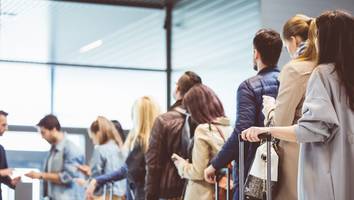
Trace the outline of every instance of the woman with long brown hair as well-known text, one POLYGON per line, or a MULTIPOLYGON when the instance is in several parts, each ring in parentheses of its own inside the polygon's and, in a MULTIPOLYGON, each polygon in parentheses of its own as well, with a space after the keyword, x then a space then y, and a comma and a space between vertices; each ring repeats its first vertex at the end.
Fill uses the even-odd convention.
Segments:
POLYGON ((354 19, 352 15, 342 11, 329 11, 324 13, 316 19, 315 23, 317 31, 317 36, 316 43, 318 50, 318 65, 312 74, 309 81, 302 110, 303 115, 294 126, 261 128, 255 127, 243 131, 242 135, 243 139, 253 142, 259 141, 258 135, 265 132, 269 132, 273 137, 287 141, 300 143, 298 186, 298 198, 302 200, 322 199, 320 200, 347 199, 354 199, 354 174, 351 172, 354 167, 354 55, 354 19))
POLYGON ((180 176, 188 180, 188 182, 184 197, 185 200, 192 200, 196 199, 203 200, 213 200, 214 186, 204 180, 204 171, 207 167, 210 161, 219 151, 232 132, 229 119, 225 115, 223 105, 215 93, 208 87, 202 84, 198 84, 189 90, 184 96, 183 103, 190 114, 192 119, 199 124, 196 129, 194 135, 194 144, 192 152, 192 158, 191 163, 188 161, 175 154, 172 157, 180 176))

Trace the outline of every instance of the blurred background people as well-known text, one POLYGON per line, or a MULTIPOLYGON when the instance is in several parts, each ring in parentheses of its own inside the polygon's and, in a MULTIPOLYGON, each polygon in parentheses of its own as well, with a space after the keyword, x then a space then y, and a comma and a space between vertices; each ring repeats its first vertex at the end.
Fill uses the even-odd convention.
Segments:
MULTIPOLYGON (((123 149, 123 141, 115 125, 111 121, 106 118, 102 116, 98 116, 96 120, 91 124, 89 131, 90 137, 96 146, 93 153, 89 166, 84 165, 79 167, 79 169, 92 179, 100 175, 112 173, 120 168, 124 165, 125 157, 123 149)), ((102 200, 109 199, 109 192, 112 191, 112 196, 113 200, 118 200, 125 199, 126 185, 126 180, 121 180, 123 181, 118 181, 111 184, 106 184, 105 186, 97 187, 95 191, 93 199, 96 200, 102 200), (106 191, 106 196, 104 196, 104 188, 106 191)))
MULTIPOLYGON (((12 174, 13 170, 9 168, 8 169, 8 165, 6 157, 6 153, 4 148, 0 143, 0 186, 1 188, 1 183, 6 185, 11 188, 14 189, 18 183, 19 183, 21 178, 19 177, 17 177, 13 179, 10 177, 12 174)), ((0 110, 0 136, 3 136, 5 132, 8 128, 7 119, 8 113, 4 111, 0 110)), ((2 200, 2 192, 0 187, 0 200, 2 200)))
POLYGON ((144 189, 145 183, 146 166, 145 159, 145 154, 148 147, 150 134, 153 123, 156 117, 160 114, 160 110, 159 106, 152 98, 147 96, 144 96, 135 101, 132 111, 132 116, 133 126, 123 146, 129 151, 124 167, 123 165, 120 169, 112 173, 99 176, 92 179, 86 191, 88 197, 92 196, 94 190, 97 186, 113 181, 118 181, 127 178, 128 187, 127 190, 127 199, 133 199, 140 200, 145 199, 145 193, 144 189))
POLYGON ((76 184, 74 179, 84 177, 76 167, 85 163, 83 154, 75 144, 68 140, 66 134, 61 131, 61 126, 56 116, 50 114, 41 119, 37 125, 43 138, 51 145, 50 151, 44 167, 44 172, 36 172, 32 171, 26 174, 29 178, 43 180, 43 196, 53 200, 74 199, 76 200, 83 199, 84 190, 80 186, 76 184))

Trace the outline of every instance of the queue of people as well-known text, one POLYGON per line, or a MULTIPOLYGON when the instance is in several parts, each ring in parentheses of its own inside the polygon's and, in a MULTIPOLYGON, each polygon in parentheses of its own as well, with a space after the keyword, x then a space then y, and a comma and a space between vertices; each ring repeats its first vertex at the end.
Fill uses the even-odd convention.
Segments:
MULTIPOLYGON (((166 113, 160 113, 159 106, 150 96, 143 96, 136 100, 132 109, 132 122, 133 126, 126 137, 119 123, 98 115, 89 128, 89 135, 96 147, 88 164, 84 160, 84 153, 68 139, 66 133, 62 132, 59 120, 52 114, 45 116, 37 125, 43 138, 52 146, 42 172, 28 172, 26 176, 43 181, 43 197, 53 200, 76 200, 84 199, 105 200, 111 198, 117 200, 133 199, 162 200, 175 200, 179 199, 192 200, 212 200, 216 198, 214 186, 218 170, 233 164, 233 200, 239 199, 241 189, 238 184, 239 152, 239 135, 246 141, 245 162, 245 173, 248 174, 259 146, 259 134, 267 133, 278 140, 279 170, 277 189, 272 195, 274 199, 308 200, 319 199, 329 200, 340 199, 354 199, 354 176, 351 172, 354 166, 354 17, 347 12, 336 10, 325 12, 315 18, 302 15, 295 15, 284 24, 282 35, 271 29, 261 29, 256 32, 253 41, 253 67, 257 74, 242 81, 237 90, 236 121, 233 126, 226 114, 222 103, 214 91, 202 82, 202 78, 194 72, 187 71, 178 79, 174 92, 175 102, 166 113), (280 68, 278 61, 284 44, 291 58, 286 65, 280 68), (112 191, 112 195, 107 195, 107 191, 112 191)), ((8 168, 4 149, 0 144, 0 181, 14 189, 20 178, 11 179, 12 170, 8 168)), ((7 130, 7 113, 0 110, 0 137, 7 130)))

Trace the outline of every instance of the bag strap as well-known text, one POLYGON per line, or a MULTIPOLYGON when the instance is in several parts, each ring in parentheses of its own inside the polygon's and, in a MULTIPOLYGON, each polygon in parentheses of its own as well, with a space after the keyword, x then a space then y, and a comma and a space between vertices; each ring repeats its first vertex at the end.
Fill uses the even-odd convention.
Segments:
POLYGON ((217 130, 217 131, 225 143, 226 141, 225 137, 222 131, 217 125, 221 125, 220 124, 214 123, 212 123, 215 127, 217 130))

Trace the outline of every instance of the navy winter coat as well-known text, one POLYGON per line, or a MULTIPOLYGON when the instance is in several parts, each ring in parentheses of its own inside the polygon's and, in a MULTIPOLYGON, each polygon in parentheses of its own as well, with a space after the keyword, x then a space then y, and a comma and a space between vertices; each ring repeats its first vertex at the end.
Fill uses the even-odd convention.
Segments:
MULTIPOLYGON (((262 113, 262 109, 263 95, 267 95, 276 98, 278 91, 279 84, 278 80, 279 70, 275 67, 268 67, 263 69, 255 76, 248 79, 241 83, 237 91, 237 100, 236 121, 234 130, 231 136, 223 146, 221 151, 212 159, 211 163, 214 168, 218 170, 224 167, 234 159, 236 162, 233 173, 234 175, 234 180, 235 188, 234 199, 238 200, 238 172, 237 168, 238 164, 238 156, 239 146, 238 135, 244 130, 252 126, 262 127, 263 126, 264 117, 262 113)), ((249 170, 249 168, 254 158, 256 150, 259 144, 257 143, 251 143, 245 142, 245 175, 249 170)))

